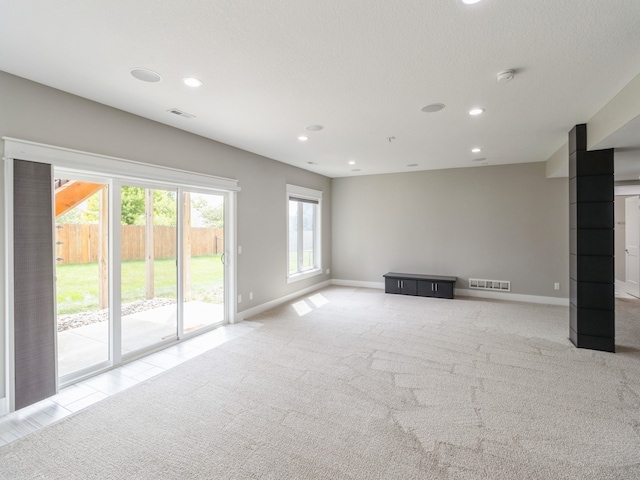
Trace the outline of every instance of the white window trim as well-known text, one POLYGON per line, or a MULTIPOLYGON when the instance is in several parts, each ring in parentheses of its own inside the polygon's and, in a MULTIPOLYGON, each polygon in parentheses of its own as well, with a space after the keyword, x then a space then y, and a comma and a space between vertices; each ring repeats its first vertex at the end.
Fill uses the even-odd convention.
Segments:
POLYGON ((323 270, 322 263, 322 234, 321 230, 322 220, 322 191, 312 189, 295 185, 286 184, 286 207, 285 211, 287 219, 286 224, 286 264, 287 284, 307 279, 322 274, 323 270), (314 230, 315 235, 314 244, 314 252, 316 268, 299 273, 289 273, 289 200, 291 196, 317 201, 316 224, 314 230))
POLYGON ((226 191, 240 191, 237 180, 140 162, 88 152, 76 150, 7 137, 1 137, 4 141, 4 158, 9 159, 20 159, 52 164, 57 168, 64 168, 94 176, 99 174, 108 175, 109 177, 141 182, 146 185, 152 185, 154 181, 163 184, 168 184, 174 187, 200 187, 208 190, 215 189, 226 191))

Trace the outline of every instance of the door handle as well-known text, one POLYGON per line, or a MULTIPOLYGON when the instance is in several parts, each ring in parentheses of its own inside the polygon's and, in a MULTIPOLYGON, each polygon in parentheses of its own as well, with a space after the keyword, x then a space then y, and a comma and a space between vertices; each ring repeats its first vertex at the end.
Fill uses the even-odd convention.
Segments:
POLYGON ((220 259, 222 264, 224 265, 225 263, 225 253, 222 253, 220 259))

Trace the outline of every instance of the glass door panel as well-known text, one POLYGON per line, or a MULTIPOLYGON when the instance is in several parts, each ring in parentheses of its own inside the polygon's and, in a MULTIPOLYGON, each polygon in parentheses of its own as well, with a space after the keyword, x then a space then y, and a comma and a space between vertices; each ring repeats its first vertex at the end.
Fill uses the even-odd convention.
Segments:
POLYGON ((56 228, 56 277, 58 376, 62 377, 77 374, 109 360, 108 257, 108 185, 70 178, 57 178, 54 185, 56 228))
POLYGON ((177 338, 177 267, 176 263, 177 241, 177 192, 173 191, 130 186, 122 186, 121 191, 121 308, 122 355, 149 347, 164 341, 177 338))
POLYGON ((225 295, 224 262, 224 195, 196 193, 184 193, 183 226, 183 296, 184 300, 183 311, 183 332, 187 334, 212 325, 223 323, 225 319, 224 299, 225 295))

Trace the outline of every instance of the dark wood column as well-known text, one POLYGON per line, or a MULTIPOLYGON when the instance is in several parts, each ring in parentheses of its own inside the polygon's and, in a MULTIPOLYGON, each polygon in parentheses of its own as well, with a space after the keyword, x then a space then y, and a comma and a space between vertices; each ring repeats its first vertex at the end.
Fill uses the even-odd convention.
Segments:
POLYGON ((587 151, 587 134, 586 125, 582 124, 574 127, 569 134, 570 220, 570 339, 576 347, 615 352, 614 233, 614 149, 587 151))

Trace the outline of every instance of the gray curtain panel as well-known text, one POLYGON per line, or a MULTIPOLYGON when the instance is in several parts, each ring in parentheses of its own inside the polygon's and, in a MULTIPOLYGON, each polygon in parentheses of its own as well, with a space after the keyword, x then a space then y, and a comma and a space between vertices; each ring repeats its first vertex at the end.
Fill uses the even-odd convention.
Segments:
POLYGON ((52 200, 52 165, 20 160, 14 160, 14 336, 15 358, 15 408, 19 409, 56 394, 56 346, 56 316, 54 298, 54 270, 52 200))

